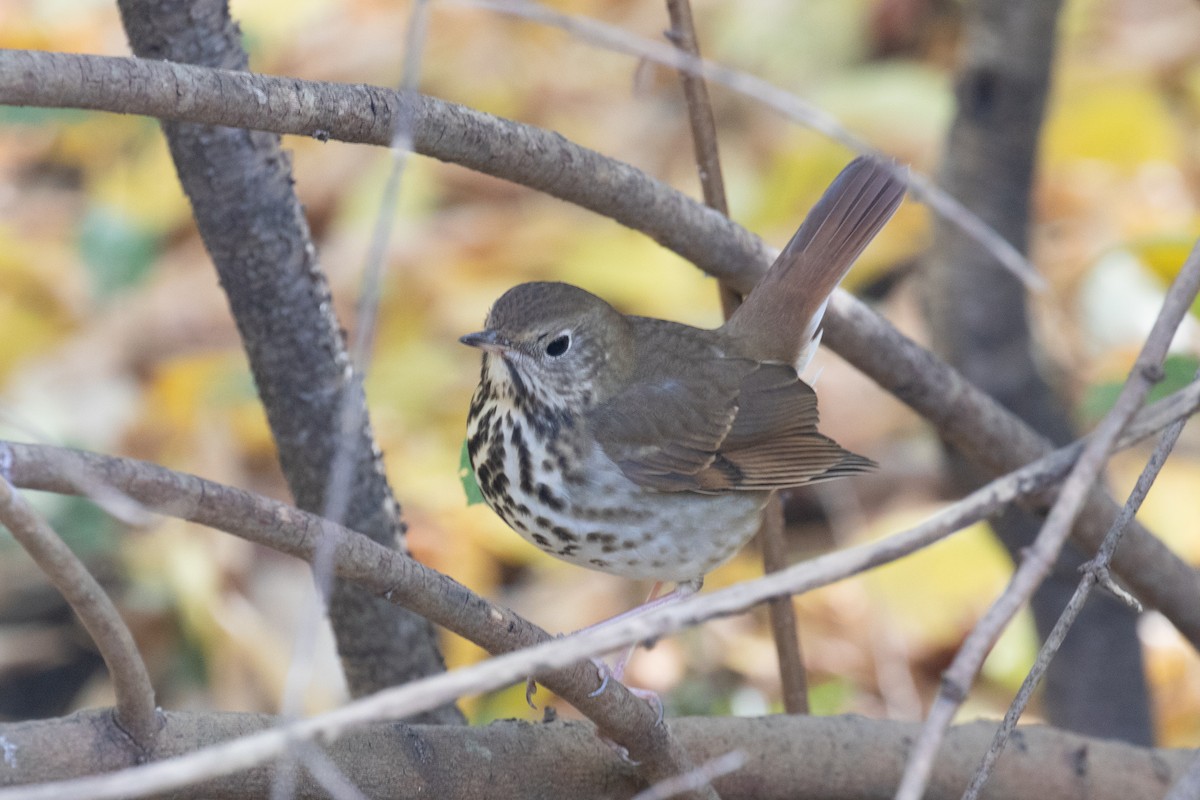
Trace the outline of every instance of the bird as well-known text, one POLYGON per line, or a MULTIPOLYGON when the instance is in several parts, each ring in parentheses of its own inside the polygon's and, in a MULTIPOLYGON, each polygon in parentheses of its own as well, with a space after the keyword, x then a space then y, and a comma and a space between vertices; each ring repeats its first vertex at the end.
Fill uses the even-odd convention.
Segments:
POLYGON ((866 472, 876 465, 819 432, 817 394, 800 376, 820 341, 820 324, 830 296, 864 248, 887 223, 903 198, 905 185, 896 166, 862 156, 851 162, 833 181, 757 285, 721 327, 707 330, 657 318, 625 315, 595 294, 562 282, 529 282, 510 288, 492 305, 481 331, 460 337, 462 343, 482 351, 481 375, 467 414, 467 453, 477 483, 486 502, 518 534, 544 552, 575 565, 633 579, 675 583, 680 595, 700 589, 705 575, 732 558, 757 531, 771 492, 866 472))

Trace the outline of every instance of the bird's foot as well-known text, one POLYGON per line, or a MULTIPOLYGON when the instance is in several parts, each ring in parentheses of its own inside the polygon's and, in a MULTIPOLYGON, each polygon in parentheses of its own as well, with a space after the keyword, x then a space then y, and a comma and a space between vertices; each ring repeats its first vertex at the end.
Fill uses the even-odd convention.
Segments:
MULTIPOLYGON (((596 697, 602 694, 613 680, 620 682, 627 659, 623 659, 611 668, 599 660, 592 660, 597 669, 598 676, 601 682, 599 687, 587 696, 596 697)), ((622 684, 630 693, 644 701, 656 711, 655 725, 661 724, 664 718, 665 709, 660 695, 654 691, 622 684)))

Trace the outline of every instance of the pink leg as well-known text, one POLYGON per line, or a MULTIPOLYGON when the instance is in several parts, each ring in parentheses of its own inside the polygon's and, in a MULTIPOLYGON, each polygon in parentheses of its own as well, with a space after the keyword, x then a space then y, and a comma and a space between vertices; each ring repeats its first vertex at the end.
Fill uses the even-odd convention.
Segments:
MULTIPOLYGON (((632 617, 677 601, 693 594, 702 587, 703 578, 678 583, 675 589, 659 598, 658 594, 664 582, 659 581, 654 584, 645 603, 635 608, 611 618, 589 626, 584 630, 593 629, 632 617)), ((627 665, 639 643, 635 643, 624 650, 611 669, 604 666, 602 662, 597 662, 597 667, 600 672, 601 684, 590 696, 597 696, 606 690, 610 677, 620 681, 627 665)), ((663 705, 657 693, 648 690, 626 687, 634 694, 657 708, 660 723, 663 715, 663 705)))
MULTIPOLYGON (((696 592, 702 587, 703 577, 678 583, 672 591, 660 597, 658 593, 664 585, 662 581, 655 582, 645 603, 613 617, 587 626, 580 630, 591 630, 644 613, 652 609, 660 607, 687 597, 696 592)), ((611 678, 621 681, 625 669, 639 643, 635 643, 624 650, 611 669, 601 660, 593 659, 601 682, 600 686, 588 696, 595 697, 604 692, 611 678)), ((657 709, 659 723, 663 717, 663 705, 660 697, 655 692, 634 687, 626 687, 633 694, 643 699, 657 709)), ((526 699, 531 708, 536 708, 531 697, 536 691, 535 681, 531 678, 527 680, 526 699)))

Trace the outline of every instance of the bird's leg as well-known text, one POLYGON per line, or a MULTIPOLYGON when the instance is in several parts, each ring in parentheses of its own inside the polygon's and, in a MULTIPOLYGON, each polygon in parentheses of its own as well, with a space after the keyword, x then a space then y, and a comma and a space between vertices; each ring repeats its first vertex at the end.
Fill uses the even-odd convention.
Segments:
MULTIPOLYGON (((646 599, 643 604, 607 621, 612 622, 635 615, 653 607, 663 586, 663 581, 655 581, 646 599)), ((614 663, 610 670, 610 675, 618 681, 622 679, 624 671, 633 654, 640 643, 635 643, 628 646, 614 663)), ((678 592, 678 587, 671 593, 663 597, 664 600, 678 592)), ((596 691, 599 692, 603 690, 604 684, 596 691)))
MULTIPOLYGON (((657 596, 664 582, 656 581, 653 585, 647 599, 643 604, 613 617, 582 628, 579 632, 591 630, 642 614, 685 598, 699 591, 703 584, 703 577, 677 583, 675 588, 665 595, 657 596)), ((620 681, 627 665, 637 647, 648 642, 638 642, 626 648, 610 668, 602 659, 591 659, 596 668, 601 684, 589 696, 594 697, 603 693, 612 679, 620 681)), ((633 694, 657 708, 660 723, 663 716, 663 703, 656 692, 635 687, 625 687, 633 694)), ((536 691, 536 683, 531 676, 526 683, 526 702, 532 708, 537 708, 532 699, 536 691)))
MULTIPOLYGON (((662 581, 655 582, 645 603, 628 611, 583 629, 587 630, 607 625, 642 614, 677 601, 697 592, 702 587, 703 577, 696 579, 678 583, 672 591, 660 597, 658 593, 664 585, 662 581)), ((610 669, 600 661, 595 661, 601 676, 601 685, 589 696, 597 696, 606 690, 610 677, 620 681, 627 665, 637 647, 645 641, 628 646, 610 669)), ((661 722, 663 712, 663 705, 660 697, 653 691, 627 686, 630 692, 656 707, 661 722)))

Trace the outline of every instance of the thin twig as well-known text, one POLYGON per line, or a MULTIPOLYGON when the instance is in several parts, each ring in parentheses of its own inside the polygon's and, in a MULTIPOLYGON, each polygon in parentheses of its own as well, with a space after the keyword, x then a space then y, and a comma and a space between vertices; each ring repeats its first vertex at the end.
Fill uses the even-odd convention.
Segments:
MULTIPOLYGON (((706 205, 727 217, 729 212, 719 155, 719 148, 714 114, 706 83, 702 75, 680 69, 679 74, 689 114, 690 127, 703 197, 706 205)), ((667 37, 679 50, 700 59, 699 43, 689 0, 667 0, 666 4, 671 22, 667 37)), ((734 289, 723 282, 718 282, 718 290, 724 317, 728 318, 742 301, 734 289)))
MULTIPOLYGON (((380 298, 387 244, 395 218, 400 188, 412 141, 411 118, 401 115, 398 119, 390 150, 391 166, 380 202, 359 289, 354 330, 348 351, 349 361, 344 380, 361 384, 369 371, 380 298)), ((319 620, 326 615, 334 578, 331 554, 320 548, 312 562, 313 585, 294 641, 281 704, 281 717, 287 718, 297 714, 302 702, 303 691, 311 681, 319 620)), ((361 401, 362 392, 342 391, 336 417, 339 433, 335 444, 327 479, 322 517, 339 522, 343 521, 353 495, 357 436, 368 412, 361 401)), ((428 0, 416 0, 411 10, 405 38, 404 57, 399 92, 416 90, 428 22, 428 0)), ((284 778, 286 770, 279 770, 284 778)))
MULTIPOLYGON (((796 614, 792 596, 771 599, 768 603, 768 614, 780 673, 782 701, 786 714, 809 714, 808 685, 799 636, 796 614)), ((758 536, 766 574, 777 572, 788 566, 782 499, 775 493, 766 507, 758 536)))
MULTIPOLYGON (((687 70, 678 70, 689 113, 690 126, 703 196, 706 204, 727 217, 729 212, 720 162, 716 127, 711 102, 703 75, 687 70)), ((689 0, 667 0, 666 4, 671 22, 667 37, 676 48, 696 59, 701 57, 689 0)))
MULTIPOLYGON (((990 776, 996 761, 1004 749, 1020 717, 1070 629, 1081 612, 1094 586, 1099 582, 1112 581, 1107 575, 1112 556, 1129 522, 1136 514, 1175 445, 1187 421, 1183 418, 1165 429, 1120 513, 1105 537, 1104 542, 1094 558, 1081 567, 1083 575, 1073 595, 1040 649, 1036 660, 1020 687, 962 800, 975 800, 990 776)), ((1194 380, 1200 381, 1199 372, 1194 380)))
POLYGON ((1053 565, 1075 519, 1121 433, 1141 405, 1150 389, 1162 376, 1162 363, 1174 334, 1200 290, 1200 242, 1192 250, 1167 293, 1157 318, 1115 404, 1091 435, 1065 483, 1033 546, 1027 551, 1008 586, 971 631, 943 676, 941 688, 930 710, 920 736, 908 758, 905 773, 896 794, 896 800, 920 800, 944 735, 965 698, 983 661, 1005 627, 1036 590, 1053 565))
MULTIPOLYGON (((700 73, 680 69, 679 74, 688 109, 696 161, 705 203, 725 216, 729 214, 720 161, 716 127, 711 101, 704 78, 700 73)), ((780 672, 783 704, 787 713, 808 713, 807 682, 800 647, 795 610, 791 598, 777 598, 769 602, 768 611, 780 672)), ((764 572, 774 572, 787 566, 781 499, 775 494, 768 503, 757 535, 764 562, 764 572)), ((666 0, 672 27, 667 37, 679 50, 696 58, 701 56, 689 0, 666 0)), ((724 282, 717 282, 724 318, 728 318, 742 301, 736 291, 724 282)))
POLYGON ((4 447, 0 452, 0 520, 69 604, 97 646, 110 674, 116 699, 115 720, 143 752, 151 752, 160 724, 157 714, 153 687, 132 635, 110 598, 84 565, 46 522, 13 487, 6 476, 13 453, 4 447))
MULTIPOLYGON (((886 160, 872 145, 847 130, 834 116, 755 76, 681 52, 670 46, 635 36, 616 27, 588 18, 560 13, 530 0, 455 0, 461 4, 479 7, 560 29, 591 45, 626 54, 701 76, 753 99, 794 121, 803 124, 861 154, 886 160)), ((926 176, 904 169, 897 169, 894 174, 907 185, 913 195, 978 242, 1029 289, 1040 290, 1045 284, 1033 265, 997 231, 926 176)))
POLYGON ((714 779, 736 771, 746 764, 747 758, 745 751, 738 749, 726 753, 700 765, 690 772, 658 783, 634 796, 632 800, 667 800, 711 783, 714 779))

